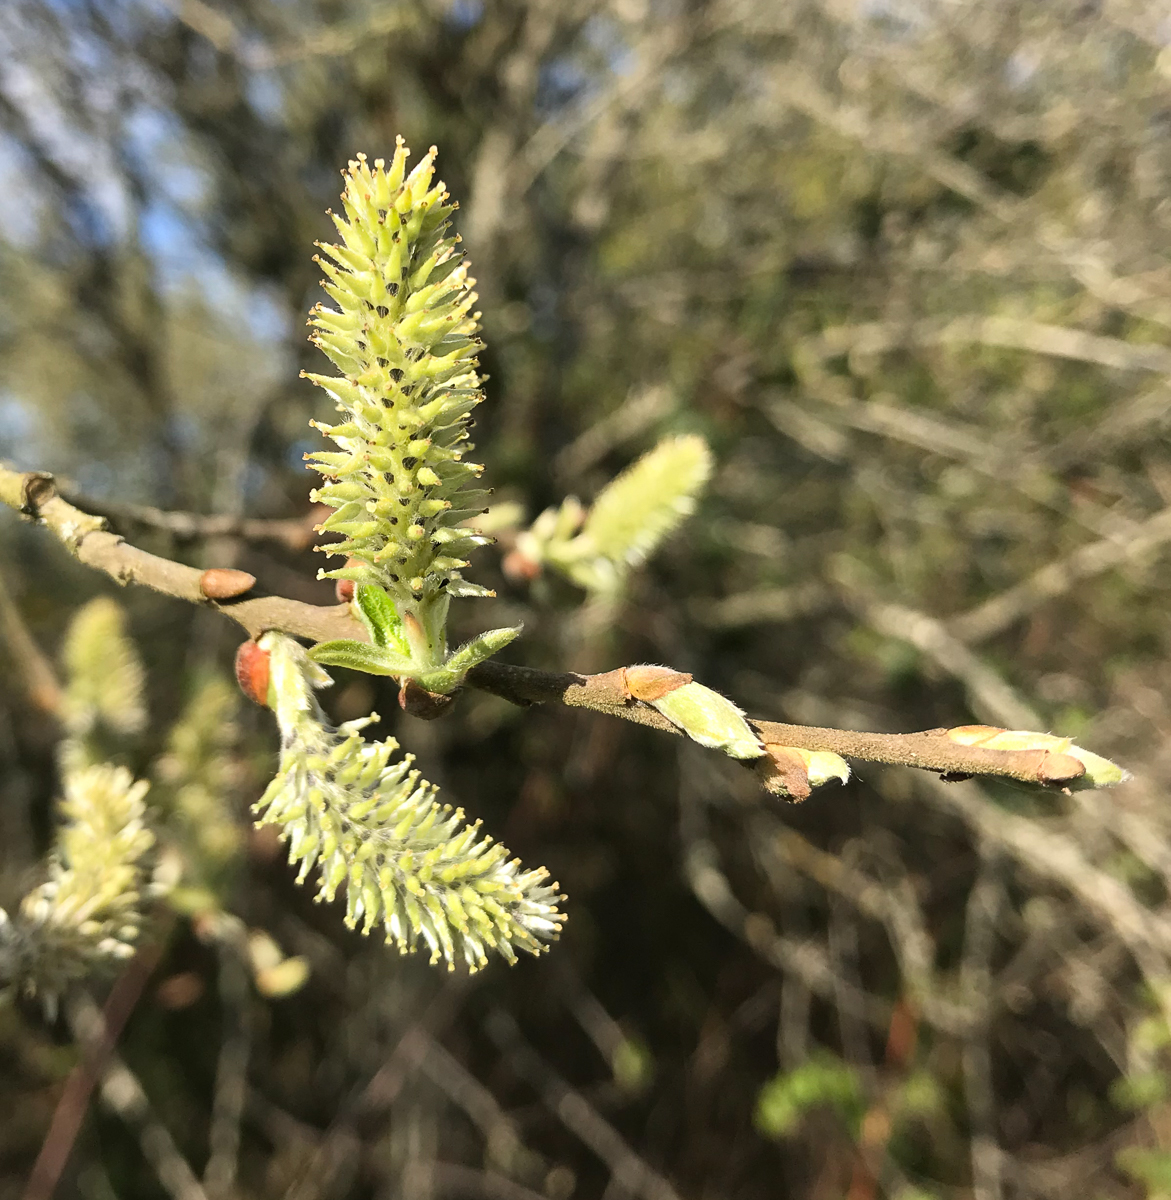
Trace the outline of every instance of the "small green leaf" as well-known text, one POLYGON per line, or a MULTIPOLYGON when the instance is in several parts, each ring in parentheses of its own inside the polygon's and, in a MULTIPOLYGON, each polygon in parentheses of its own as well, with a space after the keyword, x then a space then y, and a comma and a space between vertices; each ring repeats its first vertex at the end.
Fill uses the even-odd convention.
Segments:
POLYGON ((463 675, 473 667, 494 655, 514 640, 521 633, 521 626, 486 631, 461 646, 450 655, 445 664, 448 669, 456 671, 463 675))
POLYGON ((355 598, 359 615, 375 646, 392 648, 405 654, 409 651, 402 631, 402 622, 397 609, 392 600, 382 588, 371 584, 357 584, 355 598))
POLYGON ((422 673, 417 678, 417 683, 427 691, 438 694, 445 695, 451 692, 461 683, 463 675, 457 672, 444 667, 422 673))
POLYGON ((475 666, 489 658, 516 638, 522 630, 520 626, 487 631, 474 638, 449 655, 443 665, 417 675, 417 682, 427 690, 439 694, 448 694, 461 685, 467 673, 475 666))
POLYGON ((354 640, 342 639, 318 644, 309 651, 309 657, 314 661, 327 666, 344 667, 372 674, 389 676, 414 675, 417 669, 409 658, 382 646, 374 646, 354 640))

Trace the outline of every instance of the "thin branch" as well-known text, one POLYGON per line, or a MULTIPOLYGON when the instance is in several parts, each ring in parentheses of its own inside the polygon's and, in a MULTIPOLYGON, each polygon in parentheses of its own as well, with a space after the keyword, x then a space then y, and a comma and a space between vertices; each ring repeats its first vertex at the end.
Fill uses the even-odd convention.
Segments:
POLYGON ((549 1165, 540 1154, 524 1145, 515 1122, 501 1107, 492 1093, 437 1040, 426 1033, 421 1035, 425 1042, 425 1053, 418 1069, 472 1120, 484 1136, 487 1161, 513 1174, 520 1173, 545 1175, 549 1165))
MULTIPOLYGON (((106 529, 104 519, 81 511, 57 494, 51 476, 37 472, 22 473, 0 464, 0 502, 43 524, 82 562, 107 574, 120 584, 137 583, 182 600, 216 609, 239 623, 253 637, 273 628, 315 642, 343 638, 369 640, 364 627, 352 616, 348 605, 321 607, 277 596, 255 596, 256 588, 237 600, 211 601, 200 590, 201 571, 137 549, 106 529)), ((1040 782, 1041 756, 1031 751, 1000 751, 956 744, 943 729, 909 734, 878 734, 754 720, 750 722, 766 744, 832 751, 849 758, 915 767, 950 775, 997 775, 1029 783, 1040 782)), ((489 661, 470 671, 465 683, 519 705, 554 703, 586 709, 638 723, 678 737, 681 732, 655 708, 630 696, 623 668, 592 675, 550 672, 489 661)), ((957 649, 973 660, 963 675, 975 695, 996 703, 997 712, 1019 717, 1032 716, 1008 688, 956 640, 947 634, 949 651, 957 649)), ((935 621, 921 647, 935 654, 943 626, 935 621)), ((1027 720, 1018 723, 1036 728, 1037 721, 1027 720)))
POLYGON ((29 700, 40 712, 54 716, 60 712, 63 694, 52 664, 33 638, 16 602, 6 584, 4 574, 0 572, 0 638, 6 645, 13 665, 22 681, 29 700))
MULTIPOLYGON (((1157 980, 1166 976, 1167 958, 1171 953, 1171 913, 1146 908, 1122 882, 1092 864, 1070 835, 1026 817, 1005 811, 988 801, 978 785, 970 782, 947 785, 927 775, 920 777, 937 805, 960 816, 988 845, 1015 858, 1030 874, 1045 878, 1067 890, 1102 927, 1109 930, 1124 943, 1157 993, 1157 980)), ((1171 1001, 1166 1002, 1166 1012, 1171 1018, 1171 1001)))
MULTIPOLYGON (((153 1168, 159 1181, 173 1200, 209 1200, 187 1161, 178 1149, 170 1133, 155 1115, 140 1082, 121 1059, 111 1051, 101 1072, 101 1095, 106 1104, 128 1125, 138 1133, 141 1149, 153 1168)), ((101 1010, 82 992, 67 1005, 67 1015, 72 1031, 81 1045, 99 1050, 110 1042, 101 1010)))
POLYGON ((65 486, 58 485, 58 496, 83 511, 106 518, 117 527, 132 525, 157 529, 166 532, 178 541, 194 541, 225 537, 252 542, 275 542, 295 551, 307 549, 314 540, 314 518, 312 512, 298 518, 270 519, 249 518, 231 514, 201 514, 165 510, 154 507, 101 500, 82 495, 65 486))
POLYGON ((56 1106, 51 1123, 25 1188, 22 1200, 49 1200, 55 1190, 82 1125, 93 1089, 158 960, 163 942, 159 941, 152 946, 139 952, 113 986, 102 1009, 102 1039, 82 1044, 83 1056, 68 1077, 56 1106))
POLYGON ((947 624, 953 635, 965 642, 979 642, 994 636, 1049 600, 1069 592, 1081 581, 1154 553, 1171 540, 1171 508, 1165 508, 1148 518, 1123 537, 1100 539, 1045 565, 1023 580, 965 613, 951 619, 947 624))
POLYGON ((453 1163, 436 1161, 431 1164, 429 1173, 436 1195, 443 1197, 460 1197, 483 1198, 487 1200, 547 1200, 546 1195, 534 1191, 498 1174, 453 1163))
POLYGON ((763 960, 782 973, 786 979, 795 978, 811 993, 841 1005, 848 1005, 857 1017, 879 1030, 885 1030, 889 1025, 890 1007, 886 1000, 855 988, 850 982, 836 978, 831 963, 822 948, 811 940, 802 940, 779 933, 771 917, 764 913, 751 911, 738 898, 720 864, 717 848, 708 835, 705 816, 699 801, 686 787, 681 791, 680 822, 684 872, 692 892, 713 918, 746 944, 763 960))
POLYGON ((468 992, 479 983, 481 976, 458 975, 446 980, 421 1017, 407 1028, 383 1063, 359 1092, 341 1105, 329 1127, 325 1130, 300 1174, 285 1193, 285 1200, 311 1200, 331 1194, 336 1181, 351 1162, 355 1151, 362 1144, 356 1129, 362 1120, 390 1108, 421 1066, 434 1037, 455 1017, 468 992))
POLYGON ((1133 343, 1072 328, 1027 319, 976 315, 937 320, 928 319, 901 325, 887 321, 826 328, 808 343, 823 357, 845 354, 876 354, 907 346, 948 346, 974 344, 1025 351, 1086 362, 1120 370, 1171 373, 1171 350, 1161 345, 1133 343))
POLYGON ((488 1034, 518 1073, 539 1091, 549 1109, 608 1166, 615 1181, 623 1190, 650 1200, 679 1200, 678 1194, 667 1180, 650 1166, 576 1089, 572 1088, 524 1039, 513 1017, 502 1009, 493 1009, 485 1023, 488 1034))
POLYGON ((57 494, 53 477, 41 472, 22 473, 0 464, 0 502, 45 525, 79 561, 110 576, 121 585, 136 583, 184 601, 214 608, 233 618, 254 637, 269 629, 283 630, 315 641, 365 637, 363 628, 349 613, 347 605, 324 607, 311 605, 281 597, 257 595, 258 588, 233 601, 213 601, 204 596, 200 587, 202 571, 135 548, 107 529, 105 519, 82 511, 57 494))
POLYGON ((247 1095, 247 1078, 251 1039, 250 1003, 251 999, 250 979, 242 957, 247 953, 245 929, 232 922, 233 929, 225 930, 217 942, 219 965, 219 994, 224 1032, 217 1064, 209 1140, 210 1152, 203 1176, 204 1185, 213 1199, 227 1200, 235 1190, 239 1155, 241 1122, 247 1095))
MULTIPOLYGON (((992 1076, 991 1030, 986 1016, 971 1032, 963 1050, 963 1064, 968 1113, 972 1128, 971 1155, 974 1200, 1001 1200, 1003 1193, 1001 1174, 1002 1156, 996 1133, 995 1093, 992 1076)), ((985 1013, 989 1013, 993 984, 991 965, 1002 893, 996 862, 998 854, 994 851, 983 856, 981 870, 969 896, 966 912, 963 957, 960 969, 961 984, 965 995, 974 998, 985 1013)))
POLYGON ((905 121, 889 128, 876 124, 860 107, 839 103, 818 85, 812 74, 790 64, 776 78, 771 98, 775 110, 778 103, 799 111, 847 139, 860 144, 871 153, 884 153, 910 160, 936 182, 986 212, 1008 229, 1025 230, 1035 243, 1090 294, 1108 306, 1128 310, 1164 326, 1171 326, 1171 311, 1160 297, 1130 279, 1118 276, 1109 262, 1102 258, 1094 245, 1062 235, 1040 216, 1035 205, 1004 192, 971 166, 935 148, 930 130, 905 121))
POLYGON ((1043 722, 1041 716, 992 668, 975 654, 940 621, 923 613, 893 604, 865 603, 860 606, 862 618, 878 632, 908 642, 930 658, 942 669, 964 685, 974 711, 982 717, 1017 729, 1041 729, 1043 722))
POLYGON ((211 43, 219 52, 232 57, 252 71, 264 71, 312 57, 338 57, 348 54, 357 46, 373 38, 409 28, 412 18, 409 11, 392 5, 359 22, 319 28, 302 37, 290 38, 271 46, 253 45, 230 19, 202 0, 164 0, 179 21, 211 43))

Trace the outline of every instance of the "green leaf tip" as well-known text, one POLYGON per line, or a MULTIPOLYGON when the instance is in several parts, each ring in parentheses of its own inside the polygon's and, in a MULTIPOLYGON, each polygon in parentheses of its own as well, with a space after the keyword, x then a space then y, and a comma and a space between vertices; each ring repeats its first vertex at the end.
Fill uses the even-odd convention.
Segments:
POLYGON ((835 780, 844 785, 850 777, 850 767, 842 757, 832 751, 811 751, 803 748, 764 743, 765 756, 757 763, 758 773, 766 790, 777 797, 795 802, 809 798, 813 789, 835 780))
POLYGON ((564 918, 556 905, 563 899, 543 868, 528 871, 499 844, 480 833, 480 823, 465 824, 463 811, 435 801, 436 790, 412 767, 413 755, 396 757, 397 741, 365 742, 359 731, 375 717, 330 727, 312 692, 329 681, 293 639, 271 632, 259 642, 269 654, 282 748, 278 773, 255 807, 261 824, 278 824, 302 883, 315 865, 319 871, 318 899, 331 900, 344 885, 347 925, 368 933, 378 925, 401 952, 412 952, 421 941, 429 948, 432 962, 446 961, 450 970, 458 960, 474 971, 485 965, 490 949, 515 962, 517 949, 538 954, 559 934, 564 918))
POLYGON ((450 595, 475 594, 459 577, 468 552, 489 540, 462 522, 485 507, 487 493, 474 486, 483 468, 466 460, 470 411, 482 401, 477 356, 480 346, 476 293, 456 237, 448 233, 453 206, 442 183, 434 181, 436 152, 433 148, 407 173, 408 151, 399 137, 391 163, 358 156, 344 173, 343 214, 332 216, 341 242, 321 245, 324 288, 336 307, 318 305, 311 311, 312 339, 340 372, 340 376, 307 375, 330 394, 342 416, 336 425, 314 423, 340 449, 306 456, 327 481, 312 496, 334 510, 319 528, 342 538, 318 549, 353 561, 324 575, 382 586, 403 615, 414 610, 426 628, 424 608, 450 595))
POLYGON ((373 645, 355 640, 342 639, 318 644, 308 652, 312 660, 325 666, 341 667, 384 676, 400 676, 413 673, 411 659, 382 646, 373 645))

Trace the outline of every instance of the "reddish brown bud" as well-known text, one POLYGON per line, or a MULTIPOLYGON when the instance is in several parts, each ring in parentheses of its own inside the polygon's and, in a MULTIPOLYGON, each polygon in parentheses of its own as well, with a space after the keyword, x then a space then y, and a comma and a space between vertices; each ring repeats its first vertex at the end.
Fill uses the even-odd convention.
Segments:
POLYGON ((240 596, 251 590, 257 579, 247 572, 228 568, 213 568, 203 572, 200 578, 200 590, 205 597, 214 600, 229 600, 240 596))
POLYGON ((255 641, 250 640, 241 644, 236 653, 235 662, 235 671, 237 680, 243 692, 257 704, 268 707, 269 673, 269 652, 259 647, 255 641))
POLYGON ((805 758, 794 748, 765 743, 766 755, 757 760, 756 768, 766 790, 777 797, 795 802, 799 802, 808 798, 812 792, 805 758))
POLYGON ((1071 755, 1040 750, 1042 757, 1037 769, 1037 780, 1042 783, 1067 783, 1086 775, 1086 766, 1078 759, 1071 755))
POLYGON ((624 688, 628 696, 651 703, 692 682, 692 676, 666 667, 654 665, 636 665, 623 669, 624 688))
MULTIPOLYGON (((340 604, 352 602, 356 593, 356 582, 352 580, 338 579, 335 585, 335 593, 340 604)), ((351 556, 345 560, 345 568, 349 569, 362 566, 362 560, 351 556)))
POLYGON ((403 679, 400 685, 399 703, 404 712, 421 719, 432 720, 441 716, 449 709, 455 698, 453 694, 434 693, 425 689, 415 680, 403 679))

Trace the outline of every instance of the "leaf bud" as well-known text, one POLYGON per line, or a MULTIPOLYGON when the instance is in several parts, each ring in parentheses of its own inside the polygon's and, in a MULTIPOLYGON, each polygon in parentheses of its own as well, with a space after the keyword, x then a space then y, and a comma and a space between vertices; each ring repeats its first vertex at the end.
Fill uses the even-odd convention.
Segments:
POLYGON ((640 664, 622 669, 624 686, 630 697, 649 703, 653 703, 675 690, 693 682, 693 678, 690 674, 678 672, 666 667, 647 664, 640 664))
POLYGON ((958 744, 1003 751, 1037 751, 1036 781, 1043 784, 1069 784, 1077 788, 1096 788, 1113 786, 1131 779, 1130 773, 1113 762, 1074 745, 1071 738, 1031 731, 1015 731, 984 725, 968 725, 948 729, 945 736, 958 744))
POLYGON ((241 644, 236 653, 235 660, 235 671, 237 680, 243 692, 257 704, 269 707, 270 659, 269 652, 261 648, 255 641, 250 640, 241 644))
MULTIPOLYGON (((746 721, 743 712, 730 700, 706 686, 692 681, 668 689, 649 703, 693 740, 706 747, 719 750, 737 759, 756 759, 765 753, 764 747, 746 721)), ((650 690, 660 690, 670 681, 664 676, 640 678, 635 674, 635 685, 650 690)), ((627 668, 625 674, 628 688, 631 668, 627 668)), ((668 668, 656 668, 665 672, 668 668)))
POLYGON ((213 568, 204 571, 200 577, 200 590, 206 598, 219 601, 234 599, 250 591, 256 583, 255 576, 240 570, 228 568, 213 568))

